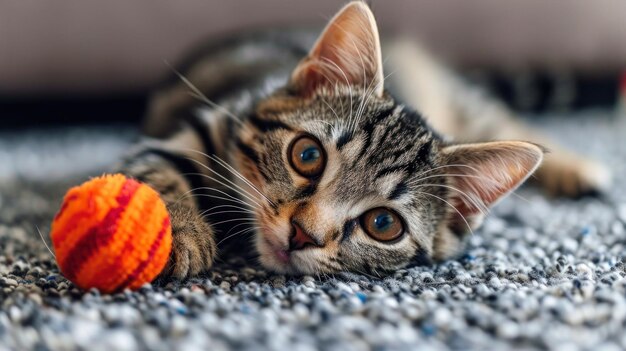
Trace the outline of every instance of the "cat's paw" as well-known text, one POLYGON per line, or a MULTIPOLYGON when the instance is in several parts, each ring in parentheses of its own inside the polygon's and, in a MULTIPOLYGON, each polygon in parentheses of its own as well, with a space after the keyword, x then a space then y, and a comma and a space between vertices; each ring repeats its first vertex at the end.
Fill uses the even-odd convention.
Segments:
POLYGON ((612 178, 609 169, 604 165, 593 160, 578 155, 560 152, 556 152, 547 155, 542 166, 541 166, 536 175, 539 182, 548 194, 555 196, 565 196, 575 198, 590 195, 596 195, 601 194, 609 190, 612 178))
POLYGON ((183 234, 179 234, 178 239, 174 239, 170 259, 164 271, 164 276, 176 279, 181 280, 195 276, 209 269, 213 263, 213 256, 212 252, 214 251, 213 244, 199 242, 190 235, 183 234))
POLYGON ((215 257, 216 249, 213 232, 210 226, 206 223, 195 213, 191 210, 183 209, 175 209, 169 208, 172 225, 172 233, 173 237, 172 250, 169 260, 160 277, 172 278, 181 280, 195 276, 211 268, 215 257))

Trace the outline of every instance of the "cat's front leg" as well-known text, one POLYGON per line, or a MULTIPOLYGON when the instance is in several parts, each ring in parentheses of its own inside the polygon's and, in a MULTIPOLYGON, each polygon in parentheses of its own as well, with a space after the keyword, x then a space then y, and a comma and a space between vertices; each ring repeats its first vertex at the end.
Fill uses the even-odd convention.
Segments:
MULTIPOLYGON (((172 249, 169 260, 160 277, 180 279, 191 277, 208 270, 212 265, 216 255, 216 248, 213 228, 201 217, 190 185, 184 174, 174 164, 163 157, 164 153, 155 153, 150 149, 127 159, 119 169, 121 173, 134 178, 149 185, 160 194, 167 207, 170 217, 173 238, 172 249)), ((173 153, 171 157, 177 157, 173 153)))

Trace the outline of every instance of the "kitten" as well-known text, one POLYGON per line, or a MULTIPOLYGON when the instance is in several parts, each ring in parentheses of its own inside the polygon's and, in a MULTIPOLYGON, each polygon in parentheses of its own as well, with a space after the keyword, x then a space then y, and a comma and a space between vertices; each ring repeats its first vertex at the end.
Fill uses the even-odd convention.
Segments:
POLYGON ((198 274, 210 268, 223 241, 239 245, 251 240, 263 266, 277 272, 299 274, 346 271, 380 275, 413 264, 422 264, 451 257, 460 251, 464 236, 479 225, 488 208, 519 186, 538 168, 539 181, 553 192, 571 195, 604 187, 609 180, 602 167, 559 149, 541 166, 545 149, 530 141, 481 141, 507 138, 545 142, 535 132, 511 119, 512 113, 499 104, 477 93, 418 47, 401 43, 390 45, 390 64, 400 71, 385 81, 377 27, 370 9, 362 2, 351 2, 336 15, 316 41, 306 32, 266 32, 201 49, 179 69, 181 73, 153 96, 146 131, 149 136, 123 163, 121 171, 151 185, 159 192, 170 210, 174 239, 172 256, 164 275, 180 279, 198 274), (413 108, 425 111, 427 119, 413 108))

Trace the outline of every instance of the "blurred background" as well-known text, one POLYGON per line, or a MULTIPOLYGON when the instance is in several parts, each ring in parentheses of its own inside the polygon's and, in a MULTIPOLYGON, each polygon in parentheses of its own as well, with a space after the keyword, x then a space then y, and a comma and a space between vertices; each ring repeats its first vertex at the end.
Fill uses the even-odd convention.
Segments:
MULTIPOLYGON (((55 165, 64 157, 77 160, 86 159, 102 167, 112 161, 136 135, 136 126, 141 120, 149 91, 171 71, 164 62, 176 63, 193 45, 232 33, 260 28, 292 26, 321 27, 346 2, 342 0, 249 0, 223 1, 209 0, 80 2, 65 0, 50 2, 24 0, 0 2, 0 178, 67 177, 66 169, 55 165)), ((597 108, 613 111, 619 100, 619 86, 626 63, 626 2, 609 0, 525 1, 476 0, 470 1, 439 0, 369 1, 379 22, 383 36, 402 34, 419 38, 470 79, 484 86, 517 110, 531 116, 541 116, 548 111, 563 113, 597 108)), ((71 169, 80 169, 81 161, 71 169)))
MULTIPOLYGON (((47 2, 27 0, 0 3, 0 93, 5 104, 7 98, 58 97, 128 96, 143 93, 157 82, 169 70, 163 61, 175 62, 193 45, 208 39, 243 30, 291 25, 320 27, 347 1, 339 0, 263 0, 218 1, 214 0, 134 1, 79 2, 66 0, 47 2)), ((556 1, 529 0, 521 1, 477 0, 470 1, 438 0, 401 0, 385 1, 370 1, 383 35, 402 33, 418 37, 454 64, 464 68, 485 68, 502 72, 541 71, 556 74, 576 73, 598 77, 615 75, 626 66, 626 2, 607 0, 586 1, 582 0, 556 1)))

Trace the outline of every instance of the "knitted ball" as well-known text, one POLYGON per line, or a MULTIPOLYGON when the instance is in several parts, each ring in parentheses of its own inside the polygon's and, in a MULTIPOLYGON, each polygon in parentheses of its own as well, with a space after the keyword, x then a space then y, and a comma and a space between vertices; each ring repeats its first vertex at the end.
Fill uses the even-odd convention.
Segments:
POLYGON ((118 174, 95 178, 69 190, 65 197, 61 208, 52 223, 51 236, 56 255, 57 262, 63 275, 82 289, 96 288, 105 293, 117 292, 126 288, 135 289, 152 280, 162 271, 168 259, 171 250, 172 240, 170 220, 166 207, 156 192, 147 185, 118 174))

